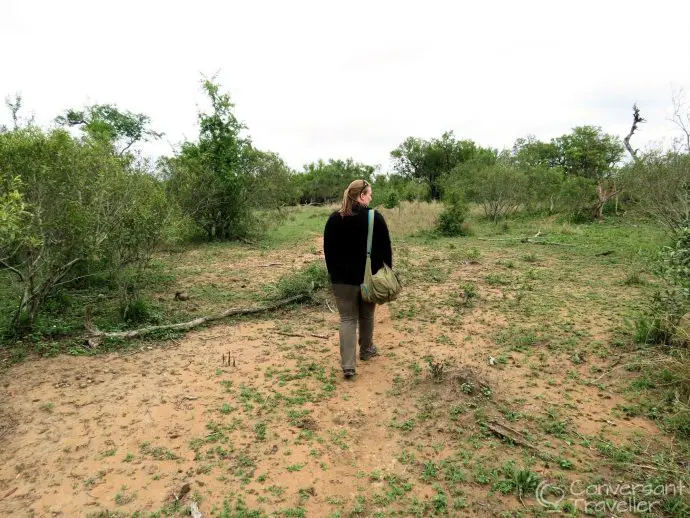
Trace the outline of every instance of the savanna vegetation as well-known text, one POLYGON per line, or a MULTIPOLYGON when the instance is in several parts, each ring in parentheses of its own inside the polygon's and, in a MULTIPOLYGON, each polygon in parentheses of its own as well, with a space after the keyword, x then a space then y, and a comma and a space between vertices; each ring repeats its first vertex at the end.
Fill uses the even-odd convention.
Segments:
MULTIPOLYGON (((22 98, 7 99, 9 124, 0 128, 0 356, 4 386, 11 395, 22 378, 12 374, 35 363, 90 362, 111 354, 118 360, 165 362, 170 349, 195 343, 191 357, 205 360, 171 415, 185 422, 181 408, 193 401, 202 405, 200 429, 172 434, 165 424, 125 437, 86 450, 103 468, 59 485, 94 516, 184 516, 197 507, 215 516, 540 516, 551 506, 567 514, 611 515, 613 503, 629 505, 616 511, 648 516, 690 516, 690 357, 690 146, 687 142, 687 106, 674 99, 681 138, 669 149, 634 150, 633 143, 645 122, 636 106, 629 135, 609 135, 596 125, 581 126, 547 142, 528 135, 508 149, 493 149, 449 132, 429 140, 411 136, 391 151, 392 171, 346 159, 319 159, 293 171, 275 151, 256 149, 244 122, 237 120, 230 95, 211 79, 202 81, 206 105, 198 113, 198 137, 182 143, 174 154, 152 161, 137 151, 139 143, 162 136, 149 117, 108 104, 65 110, 48 129, 22 119, 22 98), (341 384, 335 350, 337 327, 319 240, 323 226, 349 181, 363 177, 373 185, 374 202, 392 229, 395 264, 406 286, 403 297, 381 310, 390 321, 376 328, 382 352, 375 391, 341 384), (591 495, 586 502, 559 498, 574 481, 594 487, 617 480, 655 487, 685 484, 686 492, 655 495, 653 509, 640 510, 641 494, 591 495), (172 325, 234 309, 221 323, 225 330, 241 323, 252 347, 216 345, 211 321, 195 326, 201 340, 172 325), (366 447, 379 448, 378 457, 365 455, 366 447), (348 491, 326 482, 337 477, 348 491)), ((20 421, 61 429, 69 420, 68 392, 28 399, 22 409, 6 397, 0 438, 19 441, 20 421)), ((36 466, 15 451, 0 476, 8 490, 15 474, 28 494, 36 466)), ((46 515, 51 507, 40 498, 10 501, 8 510, 46 515)), ((78 447, 65 443, 56 462, 84 466, 78 447)), ((156 363, 143 369, 153 380, 161 376, 156 363)), ((169 370, 180 377, 183 364, 169 370)))

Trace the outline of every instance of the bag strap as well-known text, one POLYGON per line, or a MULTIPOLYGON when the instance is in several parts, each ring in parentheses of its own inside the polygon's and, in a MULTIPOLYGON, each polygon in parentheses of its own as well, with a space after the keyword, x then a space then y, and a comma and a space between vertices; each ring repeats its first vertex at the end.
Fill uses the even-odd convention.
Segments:
POLYGON ((374 215, 374 210, 369 208, 368 213, 368 222, 367 245, 367 257, 370 257, 371 255, 373 237, 374 215))

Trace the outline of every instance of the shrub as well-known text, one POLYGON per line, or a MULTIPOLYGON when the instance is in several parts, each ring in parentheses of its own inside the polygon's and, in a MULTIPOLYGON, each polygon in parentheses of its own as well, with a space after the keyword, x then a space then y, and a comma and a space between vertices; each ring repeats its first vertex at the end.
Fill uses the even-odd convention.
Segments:
POLYGON ((442 235, 451 237, 467 235, 467 228, 464 224, 469 210, 468 206, 464 203, 458 200, 454 200, 448 204, 443 212, 439 216, 437 223, 437 229, 442 235))
POLYGON ((304 294, 312 294, 317 291, 326 287, 329 282, 327 269, 322 265, 315 262, 299 271, 287 274, 280 278, 275 288, 274 298, 279 299, 285 299, 304 294))
POLYGON ((384 203, 385 208, 392 209, 398 207, 400 203, 400 198, 396 190, 391 190, 386 197, 384 203))

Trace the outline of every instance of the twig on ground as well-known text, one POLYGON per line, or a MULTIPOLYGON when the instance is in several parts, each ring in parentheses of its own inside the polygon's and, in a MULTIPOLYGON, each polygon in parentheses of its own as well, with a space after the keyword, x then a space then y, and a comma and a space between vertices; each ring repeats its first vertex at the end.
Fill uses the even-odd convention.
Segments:
POLYGON ((207 341, 214 340, 219 338, 223 338, 227 335, 224 334, 220 334, 222 335, 217 335, 209 337, 200 337, 200 340, 205 342, 207 341))
MULTIPOLYGON (((613 363, 609 369, 600 376, 597 378, 589 382, 589 384, 594 384, 600 380, 605 376, 610 373, 617 367, 620 362, 622 358, 622 355, 619 355, 615 362, 613 363)), ((633 364, 627 364, 625 366, 635 365, 633 364)))
POLYGON ((276 334, 284 336, 293 337, 300 337, 304 338, 309 337, 313 337, 323 339, 329 339, 330 337, 328 336, 310 333, 310 334, 289 333, 277 331, 276 334))
POLYGON ((552 455, 546 452, 543 452, 533 445, 529 443, 527 439, 519 432, 511 428, 504 424, 499 423, 495 421, 490 421, 486 423, 488 429, 498 436, 511 441, 516 444, 526 448, 534 452, 536 455, 545 460, 552 460, 552 455))

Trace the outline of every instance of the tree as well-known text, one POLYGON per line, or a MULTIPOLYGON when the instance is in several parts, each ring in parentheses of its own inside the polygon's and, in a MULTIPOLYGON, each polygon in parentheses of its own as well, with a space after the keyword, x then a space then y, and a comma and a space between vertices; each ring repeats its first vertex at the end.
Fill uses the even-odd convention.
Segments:
POLYGON ((376 167, 356 162, 349 158, 345 160, 339 160, 329 159, 326 163, 322 160, 313 163, 305 164, 303 172, 294 176, 295 183, 300 193, 300 203, 325 203, 341 201, 344 189, 353 181, 357 179, 363 179, 371 183, 376 167))
POLYGON ((149 128, 150 118, 145 114, 122 111, 114 105, 105 104, 101 105, 90 105, 82 110, 69 109, 62 115, 56 117, 55 122, 59 125, 65 127, 80 127, 85 134, 94 139, 112 144, 118 155, 124 155, 135 143, 152 139, 159 139, 163 134, 149 128))
POLYGON ((496 164, 483 169, 476 179, 475 191, 477 199, 482 205, 487 218, 496 221, 508 215, 517 211, 526 200, 527 184, 527 177, 507 161, 498 161, 496 164))
POLYGON ((491 154, 494 150, 487 150, 479 147, 472 140, 456 140, 452 131, 444 133, 441 138, 428 141, 414 137, 409 137, 397 148, 390 153, 394 161, 394 168, 396 172, 409 178, 421 179, 428 185, 432 199, 440 199, 444 176, 461 164, 476 158, 484 154, 491 154))
POLYGON ((638 127, 638 124, 647 122, 640 114, 640 110, 635 103, 633 106, 633 123, 630 130, 628 134, 624 139, 624 143, 625 147, 628 151, 635 162, 637 159, 637 154, 638 150, 634 150, 630 144, 630 140, 634 134, 638 127))
POLYGON ((559 150, 557 146, 554 142, 544 142, 537 139, 533 135, 529 135, 525 138, 518 138, 513 146, 512 152, 514 163, 523 170, 530 167, 543 167, 552 168, 558 166, 560 160, 559 150))
POLYGON ((250 182, 249 188, 252 194, 252 201, 255 206, 265 209, 279 209, 287 205, 293 205, 297 203, 299 195, 298 191, 293 180, 294 173, 277 153, 250 149, 248 162, 250 182))
POLYGON ((550 214, 556 211, 560 193, 565 179, 563 171, 560 167, 534 166, 533 167, 519 168, 524 174, 527 182, 526 191, 526 196, 528 208, 532 210, 537 210, 544 207, 550 214))
POLYGON ((221 92, 219 84, 207 79, 201 83, 210 103, 211 112, 198 112, 199 136, 197 142, 184 142, 176 156, 162 161, 171 194, 178 202, 184 214, 191 218, 200 229, 204 231, 209 239, 232 239, 245 238, 253 229, 257 221, 251 211, 252 203, 249 190, 252 183, 250 174, 252 159, 255 154, 250 139, 242 134, 245 127, 234 115, 234 107, 229 94, 221 92))
POLYGON ((596 181, 597 201, 593 208, 593 213, 597 218, 602 216, 604 204, 619 192, 616 187, 613 175, 615 171, 614 166, 621 160, 624 150, 618 138, 612 135, 606 134, 599 127, 589 126, 574 127, 572 132, 552 140, 558 150, 559 162, 567 176, 577 175, 596 181))
POLYGON ((686 153, 690 154, 690 107, 686 99, 684 90, 681 88, 673 92, 672 96, 673 110, 673 114, 670 119, 681 131, 683 133, 682 146, 685 150, 686 153))

